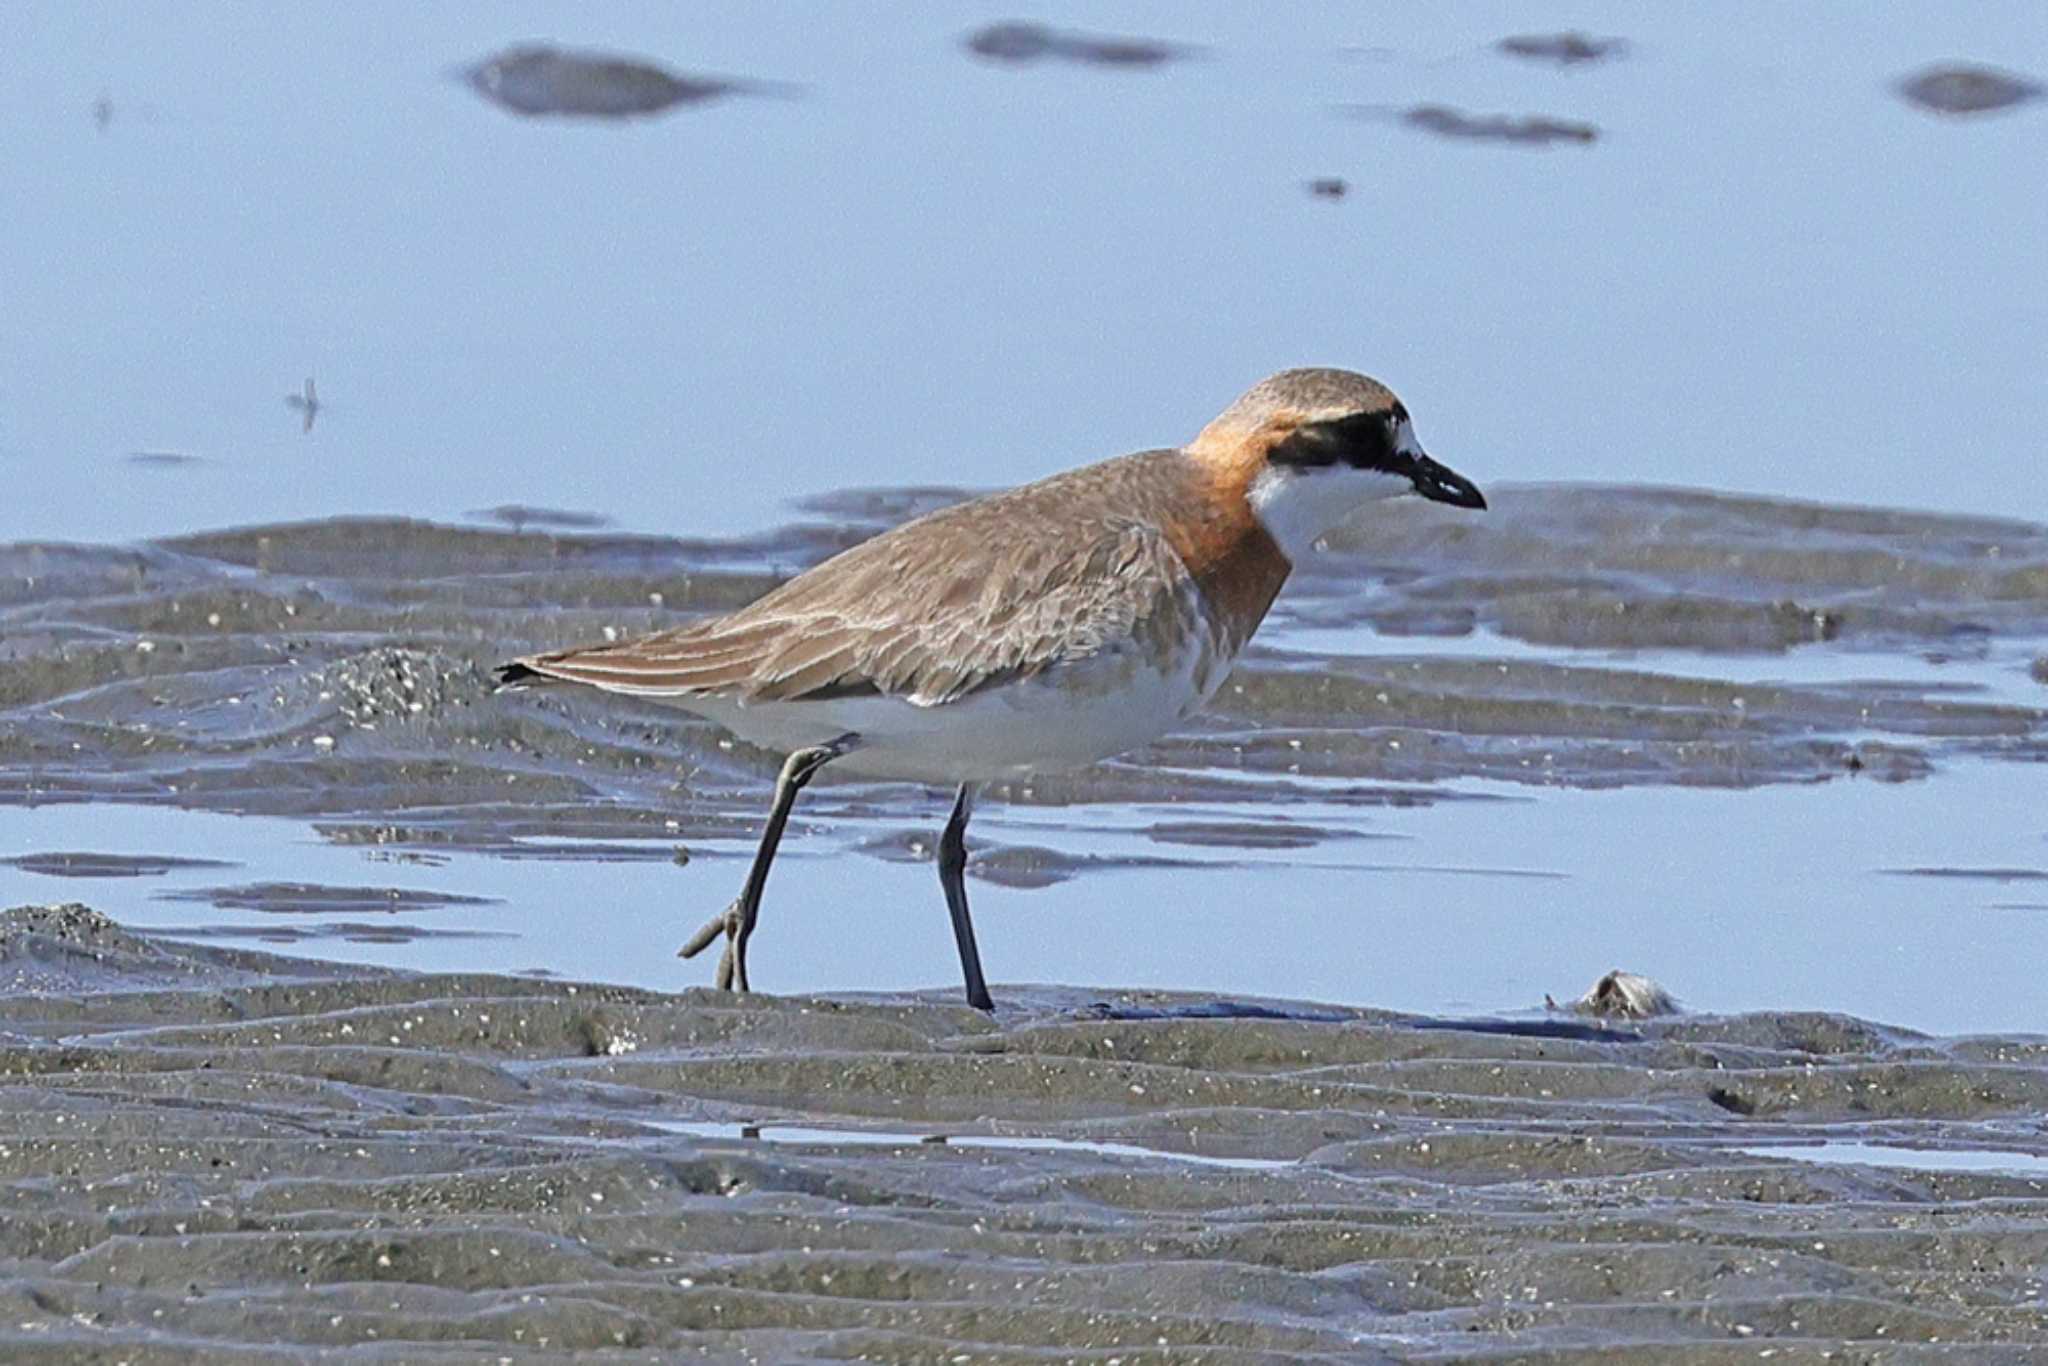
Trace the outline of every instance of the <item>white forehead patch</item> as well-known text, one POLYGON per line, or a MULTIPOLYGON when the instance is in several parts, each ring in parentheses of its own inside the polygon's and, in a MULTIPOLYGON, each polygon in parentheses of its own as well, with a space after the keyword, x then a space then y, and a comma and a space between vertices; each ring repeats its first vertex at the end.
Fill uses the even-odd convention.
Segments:
POLYGON ((1416 439, 1410 419, 1403 415, 1395 425, 1394 443, 1397 450, 1410 455, 1419 455, 1424 454, 1416 439))

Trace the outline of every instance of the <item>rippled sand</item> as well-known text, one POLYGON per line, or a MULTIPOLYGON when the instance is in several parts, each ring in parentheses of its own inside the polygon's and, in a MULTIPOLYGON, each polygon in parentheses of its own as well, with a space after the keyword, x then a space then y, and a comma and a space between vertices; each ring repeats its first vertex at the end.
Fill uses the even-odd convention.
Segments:
POLYGON ((1918 1359, 1921 1352, 2048 1345, 2042 1250, 2048 1246, 2048 1046, 2040 1039, 1934 1039, 1827 1014, 1678 1018, 1620 1031, 1559 1019, 1454 1023, 1330 1008, 1054 988, 1014 996, 995 1020, 938 1000, 678 996, 519 978, 404 975, 136 939, 82 907, 17 909, 0 921, 0 1356, 25 1361, 264 1359, 342 1348, 379 1360, 710 1355, 759 1359, 1247 1361, 1456 1358, 1725 1360, 1918 1359), (1880 1146, 1890 1167, 1769 1155, 1841 1143, 1880 1146))

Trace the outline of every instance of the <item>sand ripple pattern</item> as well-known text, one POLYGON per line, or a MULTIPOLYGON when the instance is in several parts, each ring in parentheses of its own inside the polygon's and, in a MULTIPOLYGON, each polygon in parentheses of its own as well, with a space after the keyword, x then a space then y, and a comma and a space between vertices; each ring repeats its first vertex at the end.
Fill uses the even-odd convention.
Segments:
POLYGON ((329 1350, 379 1360, 726 1358, 1279 1362, 1511 1356, 1517 1359, 1811 1360, 1850 1344, 1853 1359, 1910 1360, 1972 1344, 2003 1361, 2045 1346, 2048 1048, 2040 1039, 1933 1039, 1826 1014, 1683 1018, 1629 1032, 1534 1038, 1370 1012, 1266 1004, 1251 1018, 1204 1018, 1197 999, 1048 990, 991 1019, 933 999, 732 999, 485 976, 413 976, 137 940, 81 906, 0 915, 0 1358, 41 1361, 291 1359, 329 1350), (1983 1152, 2037 1174, 1897 1170, 1773 1158, 1749 1149, 1837 1140, 1983 1152), (747 1122, 890 1132, 883 1143, 701 1138, 675 1126, 747 1122), (975 1134, 1026 1134, 1149 1151, 964 1147, 975 1134))

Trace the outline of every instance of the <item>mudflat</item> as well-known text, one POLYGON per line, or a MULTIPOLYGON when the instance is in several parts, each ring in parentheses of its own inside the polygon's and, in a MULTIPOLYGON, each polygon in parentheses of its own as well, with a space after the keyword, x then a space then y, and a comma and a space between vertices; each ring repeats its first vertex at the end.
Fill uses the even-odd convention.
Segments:
MULTIPOLYGON (((957 491, 837 494, 776 533, 729 543, 352 519, 209 533, 132 547, 0 546, 0 803, 17 827, 0 875, 36 884, 0 925, 0 1353, 7 1361, 844 1358, 945 1361, 1418 1359, 1917 1359, 1973 1345, 1978 1360, 2021 1360, 2048 1348, 2048 1036, 1944 1037, 1811 1008, 1849 979, 1943 1019, 1942 1002, 1991 1002, 2024 1030, 2041 879, 2032 774, 2047 751, 2048 531, 2031 524, 1634 488, 1501 488, 1487 519, 1366 521, 1304 567, 1208 716, 1128 760, 996 786, 976 856, 1000 1009, 990 1018, 938 993, 751 997, 648 989, 690 979, 667 950, 737 883, 774 762, 675 712, 489 694, 489 665, 518 651, 624 634, 743 604, 799 568, 957 491), (1499 947, 1592 975, 1655 949, 1694 971, 1668 984, 1700 1011, 1622 1025, 1541 1009, 1499 947), (1201 977, 1224 993, 1003 985, 1028 939, 1056 943, 1059 980, 1201 977), (1427 967, 1470 1012, 1369 1009, 1427 967), (1664 866, 1694 847, 1731 850, 1688 878, 1664 866), (274 957, 259 942, 396 966, 274 957), (488 960, 535 973, 425 972, 488 960)), ((902 958, 905 937, 942 927, 894 894, 895 863, 930 859, 926 795, 901 785, 826 783, 805 809, 807 851, 770 891, 775 985, 944 980, 902 958)))
POLYGON ((699 990, 673 995, 544 979, 393 972, 137 938, 81 905, 16 908, 0 923, 0 1355, 19 1362, 356 1359, 385 1361, 758 1359, 1248 1361, 1470 1358, 1712 1361, 1929 1359, 1968 1344, 1975 1360, 2021 1360, 2048 1346, 2047 1039, 1933 1038, 1833 1015, 1786 1013, 1606 1024, 1571 1017, 1446 1021, 1335 1007, 1077 989, 1008 990, 994 1019, 932 997, 740 998, 699 990))

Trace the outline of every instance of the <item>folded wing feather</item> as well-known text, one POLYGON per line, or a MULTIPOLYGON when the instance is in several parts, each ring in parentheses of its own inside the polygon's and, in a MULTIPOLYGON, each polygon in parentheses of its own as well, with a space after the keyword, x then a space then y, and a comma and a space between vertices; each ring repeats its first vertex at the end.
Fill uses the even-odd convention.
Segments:
POLYGON ((907 526, 854 547, 735 613, 621 644, 569 650, 519 661, 530 673, 643 696, 718 695, 745 702, 802 700, 871 692, 932 706, 1090 654, 1133 637, 1166 644, 1188 631, 1188 568, 1155 526, 1105 517, 1087 538, 1049 537, 971 523, 954 529, 982 534, 944 537, 944 561, 933 563, 931 536, 906 537, 907 526))

